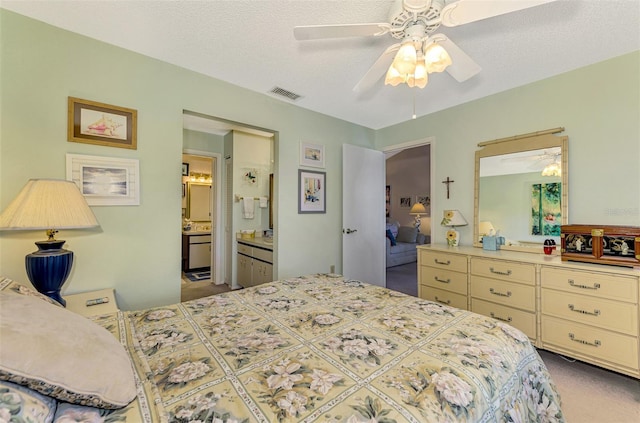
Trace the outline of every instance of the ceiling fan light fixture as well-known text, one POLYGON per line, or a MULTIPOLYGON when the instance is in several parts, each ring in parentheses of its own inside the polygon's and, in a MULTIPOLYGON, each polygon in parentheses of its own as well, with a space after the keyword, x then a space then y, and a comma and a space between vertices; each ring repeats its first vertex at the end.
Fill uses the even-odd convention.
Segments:
POLYGON ((414 74, 412 76, 415 86, 416 86, 422 89, 427 85, 428 81, 428 73, 426 68, 425 59, 421 52, 418 52, 418 57, 414 74))
POLYGON ((386 75, 385 80, 385 85, 391 85, 395 87, 401 83, 404 83, 406 80, 406 76, 403 76, 392 64, 389 68, 386 75))
POLYGON ((393 61, 392 66, 401 74, 410 74, 414 73, 416 65, 417 58, 417 54, 415 46, 413 41, 405 41, 402 45, 398 51, 393 61))
POLYGON ((561 176, 561 168, 559 164, 560 163, 554 162, 549 164, 542 170, 542 176, 561 176))
POLYGON ((452 64, 452 60, 448 53, 440 44, 436 43, 432 43, 426 48, 424 53, 426 66, 428 73, 443 72, 446 68, 452 64))

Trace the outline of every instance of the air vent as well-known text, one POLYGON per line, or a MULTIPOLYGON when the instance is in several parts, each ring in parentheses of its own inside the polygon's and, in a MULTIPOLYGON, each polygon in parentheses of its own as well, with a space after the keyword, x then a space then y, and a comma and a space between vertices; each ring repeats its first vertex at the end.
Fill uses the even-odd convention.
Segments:
POLYGON ((301 98, 301 96, 285 89, 279 87, 275 87, 269 92, 271 93, 280 96, 285 97, 291 100, 295 101, 300 98, 301 98))

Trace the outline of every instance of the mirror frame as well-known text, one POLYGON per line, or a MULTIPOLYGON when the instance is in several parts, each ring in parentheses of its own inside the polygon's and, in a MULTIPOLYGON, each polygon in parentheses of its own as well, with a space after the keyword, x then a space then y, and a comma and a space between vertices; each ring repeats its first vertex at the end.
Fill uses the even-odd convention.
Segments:
MULTIPOLYGON (((486 157, 556 147, 561 147, 561 167, 562 171, 561 178, 562 187, 561 200, 561 224, 565 226, 568 222, 568 137, 553 135, 565 130, 561 127, 537 132, 483 142, 477 145, 483 149, 475 151, 475 175, 474 198, 474 228, 473 233, 474 247, 482 247, 479 238, 479 197, 480 159, 486 157)), ((537 253, 541 252, 536 248, 519 246, 501 246, 501 249, 537 253)))

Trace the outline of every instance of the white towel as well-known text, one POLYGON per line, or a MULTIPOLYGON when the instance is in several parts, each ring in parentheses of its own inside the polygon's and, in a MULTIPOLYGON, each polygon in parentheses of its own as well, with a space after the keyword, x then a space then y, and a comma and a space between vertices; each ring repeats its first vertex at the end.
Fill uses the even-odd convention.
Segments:
POLYGON ((267 208, 268 204, 268 200, 266 196, 265 198, 264 196, 259 198, 259 207, 262 208, 267 208))
POLYGON ((254 217, 254 201, 253 197, 244 197, 242 202, 243 208, 242 212, 243 214, 243 218, 248 219, 253 219, 254 217))

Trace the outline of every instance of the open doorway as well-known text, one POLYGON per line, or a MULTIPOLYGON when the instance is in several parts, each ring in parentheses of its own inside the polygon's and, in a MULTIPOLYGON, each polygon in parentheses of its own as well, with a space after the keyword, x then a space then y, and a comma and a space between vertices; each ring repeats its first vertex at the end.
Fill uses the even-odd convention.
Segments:
POLYGON ((431 217, 432 167, 432 138, 390 147, 385 150, 386 160, 387 221, 386 228, 386 287, 417 297, 417 245, 430 243, 432 223, 431 217))
MULTIPOLYGON (((261 180, 276 172, 275 153, 276 133, 247 125, 189 111, 183 111, 183 170, 188 176, 183 175, 184 182, 183 213, 192 205, 190 201, 194 192, 207 193, 200 183, 202 177, 205 186, 208 180, 208 174, 211 174, 210 196, 209 200, 211 219, 196 221, 190 216, 183 216, 183 228, 182 251, 186 248, 203 251, 211 247, 210 274, 207 274, 206 263, 196 263, 195 273, 200 273, 204 283, 196 281, 183 282, 182 297, 183 301, 238 288, 236 272, 236 234, 247 225, 248 220, 241 223, 237 218, 240 205, 234 198, 249 190, 243 185, 247 182, 236 174, 244 174, 249 160, 251 171, 257 170, 261 180), (255 157, 258 149, 246 147, 246 137, 264 139, 271 147, 264 149, 259 149, 265 157, 255 157), (209 161, 210 167, 203 171, 193 168, 186 158, 209 161), (193 230, 197 231, 186 237, 194 242, 185 243, 185 234, 193 230), (262 169, 254 165, 258 163, 265 163, 268 168, 262 169), (185 223, 191 224, 189 231, 184 230, 185 223), (204 247, 209 238, 211 243, 204 247), (196 293, 195 287, 201 292, 196 293), (184 170, 187 163, 188 170, 184 170), (210 279, 203 278, 210 275, 210 279)), ((272 203, 273 197, 269 203, 269 211, 273 216, 273 248, 275 253, 277 242, 277 212, 272 203)), ((269 219, 264 219, 266 227, 262 228, 257 218, 249 222, 255 225, 256 233, 261 233, 269 228, 269 219)), ((188 270, 194 269, 191 265, 188 270)), ((185 266, 183 257, 183 270, 185 266)))

